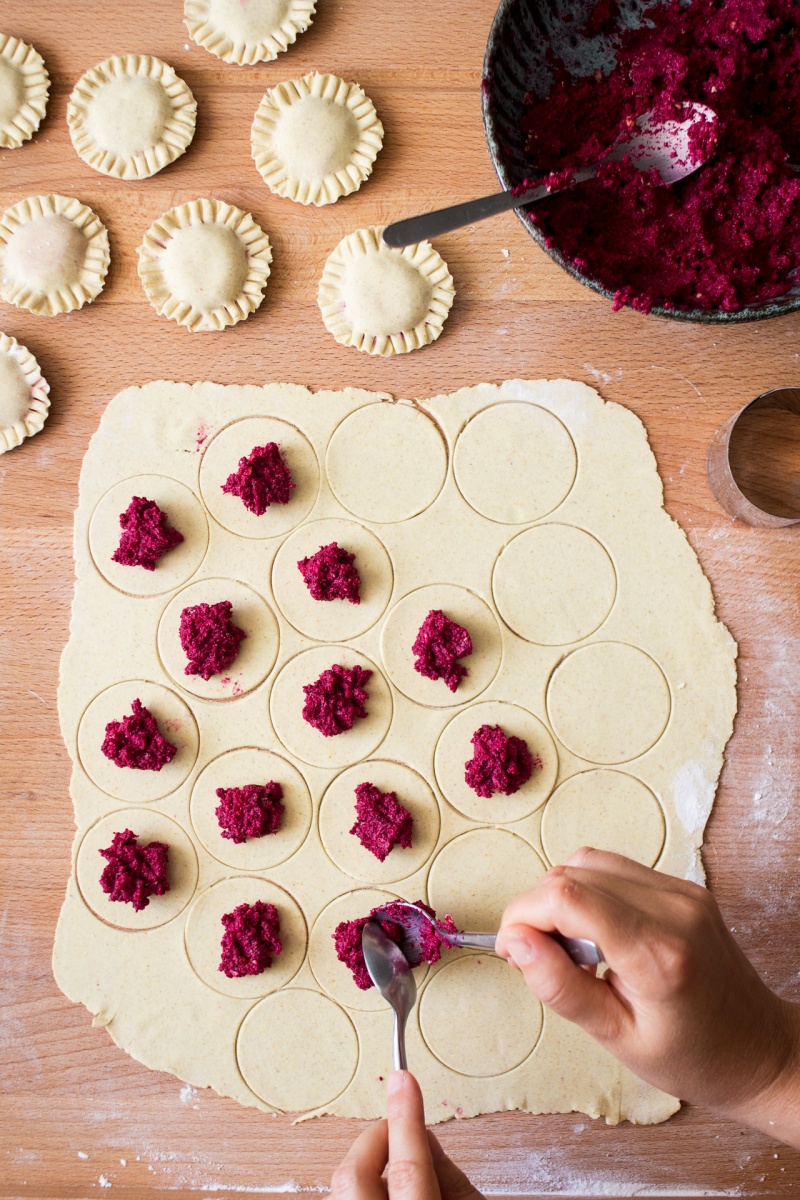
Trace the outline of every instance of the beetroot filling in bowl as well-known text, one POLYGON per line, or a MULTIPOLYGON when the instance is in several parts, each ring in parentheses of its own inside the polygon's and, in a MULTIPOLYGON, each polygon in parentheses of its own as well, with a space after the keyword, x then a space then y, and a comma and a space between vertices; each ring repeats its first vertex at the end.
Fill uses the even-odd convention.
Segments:
POLYGON ((115 834, 110 847, 99 851, 100 855, 108 861, 100 876, 100 885, 111 901, 131 903, 135 911, 140 911, 147 907, 151 896, 161 896, 170 890, 167 878, 169 845, 156 841, 141 845, 137 843, 137 835, 128 829, 115 834))
POLYGON ((360 590, 361 582, 358 570, 355 566, 355 554, 349 552, 334 542, 320 548, 315 554, 298 561, 297 565, 313 599, 317 601, 333 601, 339 599, 348 601, 354 604, 360 604, 360 590))
POLYGON ((280 827, 285 809, 282 802, 283 790, 279 783, 270 780, 265 786, 252 784, 239 788, 216 788, 216 795, 221 802, 214 811, 223 837, 239 844, 277 832, 280 827))
POLYGON ((529 780, 534 770, 542 769, 542 761, 538 755, 532 756, 524 739, 506 735, 501 727, 485 724, 476 731, 471 740, 474 750, 473 758, 465 764, 465 781, 479 797, 489 798, 496 793, 512 795, 529 780))
POLYGON ((253 904, 243 903, 221 918, 224 931, 221 941, 221 958, 218 970, 230 978, 259 974, 271 967, 274 958, 281 954, 280 923, 279 913, 275 905, 257 900, 253 904))
POLYGON ((232 622, 232 602, 221 601, 214 604, 203 603, 185 608, 181 614, 179 630, 181 645, 188 658, 185 675, 198 675, 207 681, 214 675, 228 668, 236 658, 241 641, 247 637, 246 633, 232 622))
POLYGON ((291 490, 295 487, 288 467, 282 457, 277 443, 272 442, 260 447, 255 447, 249 455, 241 458, 236 472, 232 473, 221 487, 222 491, 239 497, 247 509, 256 515, 262 516, 271 504, 285 504, 289 502, 291 490))
POLYGON ((415 671, 432 680, 443 680, 451 692, 455 692, 461 681, 468 673, 466 668, 455 660, 473 654, 473 645, 469 632, 462 626, 451 620, 440 610, 431 610, 420 628, 411 651, 416 656, 415 671))
POLYGON ((133 701, 131 714, 119 721, 113 720, 106 725, 104 740, 100 751, 118 767, 144 770, 159 771, 174 758, 178 748, 161 734, 154 716, 137 698, 133 701))
MULTIPOLYGON (((373 909, 367 917, 339 923, 332 935, 338 959, 351 970, 356 987, 364 991, 374 986, 367 970, 362 949, 362 930, 369 920, 375 920, 391 940, 400 945, 403 939, 403 928, 400 922, 403 916, 403 907, 397 901, 373 909), (397 920, 392 914, 397 909, 397 920)), ((434 963, 440 960, 442 949, 449 949, 448 943, 438 933, 435 926, 426 924, 421 935, 421 962, 434 963)), ((445 928, 454 933, 458 931, 451 917, 437 918, 435 911, 420 900, 415 904, 426 911, 434 920, 438 920, 445 928)))
POLYGON ((140 566, 149 571, 154 571, 160 557, 184 541, 183 534, 169 525, 167 515, 155 502, 143 497, 133 497, 128 507, 118 518, 123 532, 117 549, 112 556, 113 561, 126 566, 140 566))
POLYGON ((365 686, 372 674, 371 670, 356 666, 349 668, 336 664, 320 675, 319 679, 302 688, 306 697, 302 714, 305 721, 326 737, 335 736, 350 730, 358 719, 366 718, 368 713, 364 705, 369 698, 365 686))
POLYGON ((372 853, 382 863, 394 847, 398 845, 405 850, 412 847, 413 818, 410 813, 398 800, 395 792, 382 793, 374 784, 365 781, 355 788, 357 821, 349 831, 358 838, 364 848, 372 853))

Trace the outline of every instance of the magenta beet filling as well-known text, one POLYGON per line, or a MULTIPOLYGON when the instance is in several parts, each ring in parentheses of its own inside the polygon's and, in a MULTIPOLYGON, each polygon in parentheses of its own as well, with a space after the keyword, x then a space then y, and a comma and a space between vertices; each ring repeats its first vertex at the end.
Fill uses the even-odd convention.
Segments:
POLYGON ((431 610, 420 628, 411 651, 416 656, 415 671, 432 680, 443 680, 451 692, 456 692, 460 682, 468 673, 466 668, 455 660, 473 654, 473 645, 469 632, 462 626, 451 620, 440 610, 431 610))
POLYGON ((356 666, 349 668, 337 664, 322 673, 317 681, 303 687, 305 701, 302 715, 305 721, 328 738, 350 730, 358 719, 365 718, 368 714, 364 704, 369 698, 365 686, 372 674, 371 670, 356 666))
POLYGON ((207 681, 213 675, 229 667, 237 656, 240 644, 246 637, 246 633, 232 622, 232 602, 221 601, 214 604, 203 603, 185 608, 181 614, 179 630, 181 645, 188 658, 185 675, 198 675, 207 681))
POLYGON ((398 800, 395 792, 382 793, 373 783, 365 782, 355 787, 357 820, 350 830, 351 834, 357 836, 364 848, 372 853, 382 863, 394 847, 398 845, 405 850, 412 847, 413 818, 410 813, 398 800))
POLYGON ((473 758, 465 764, 465 781, 479 797, 488 798, 497 793, 512 795, 529 780, 534 770, 542 769, 542 761, 538 755, 532 756, 525 741, 517 736, 507 736, 499 725, 485 724, 476 731, 471 740, 474 750, 473 758))
MULTIPOLYGON (((339 923, 332 935, 338 959, 351 970, 356 987, 364 991, 374 986, 367 970, 362 949, 362 929, 369 920, 376 920, 390 939, 400 946, 403 939, 403 928, 400 922, 403 915, 402 907, 395 902, 373 909, 367 917, 339 923), (399 909, 395 920, 393 911, 397 905, 399 909)), ((421 962, 436 963, 441 956, 442 948, 450 948, 432 924, 424 928, 421 934, 421 962)), ((451 917, 437 918, 435 911, 421 901, 416 901, 417 905, 452 932, 458 931, 451 917)))
POLYGON ((102 754, 118 766, 142 770, 159 771, 172 760, 178 749, 162 735, 152 714, 137 697, 133 702, 131 715, 123 717, 121 721, 113 720, 106 725, 104 740, 101 747, 102 754))
POLYGON ((271 967, 274 958, 281 954, 280 923, 279 913, 275 905, 256 900, 253 904, 243 903, 221 918, 224 931, 221 941, 221 958, 218 970, 230 978, 256 975, 271 967))
POLYGON ((167 515, 155 502, 142 497, 133 497, 128 507, 118 518, 123 532, 117 549, 112 556, 113 561, 126 566, 139 566, 154 572, 159 558, 173 548, 184 541, 183 535, 176 529, 169 525, 167 515))
POLYGON ((170 890, 167 878, 169 845, 156 841, 141 845, 137 843, 137 835, 129 829, 114 834, 111 847, 99 850, 100 855, 108 861, 101 874, 100 885, 111 901, 131 903, 135 911, 140 911, 147 907, 151 896, 161 896, 170 890))
MULTIPOLYGON (((735 2, 649 5, 643 27, 619 33, 620 6, 616 0, 601 0, 590 16, 585 34, 612 36, 618 65, 605 76, 599 71, 571 81, 563 62, 551 55, 548 65, 555 82, 547 99, 529 94, 522 122, 532 177, 594 162, 649 109, 662 118, 674 116, 683 101, 703 102, 718 116, 716 149, 697 172, 668 188, 625 161, 604 166, 597 178, 529 210, 526 217, 540 228, 546 242, 615 295, 615 309, 626 303, 646 313, 651 307, 735 310, 783 296, 789 289, 791 273, 800 265, 800 177, 789 164, 800 162, 800 48, 795 0, 739 0, 735 2)), ((712 132, 701 125, 691 147, 693 159, 703 157, 712 132)))
POLYGON ((221 836, 239 844, 277 832, 280 827, 285 809, 282 802, 283 790, 279 783, 271 781, 264 785, 250 784, 240 788, 216 788, 216 795, 220 801, 215 813, 221 832, 221 836))
POLYGON ((263 515, 272 504, 288 504, 291 491, 295 486, 292 480, 291 473, 282 456, 277 443, 272 442, 260 447, 255 447, 249 455, 241 458, 236 472, 231 474, 221 487, 222 491, 239 497, 247 509, 256 515, 263 515))
POLYGON ((360 590, 361 582, 358 570, 355 566, 355 554, 349 552, 334 542, 320 548, 315 554, 298 561, 297 565, 313 599, 317 601, 333 601, 339 599, 348 601, 356 605, 360 603, 360 590))

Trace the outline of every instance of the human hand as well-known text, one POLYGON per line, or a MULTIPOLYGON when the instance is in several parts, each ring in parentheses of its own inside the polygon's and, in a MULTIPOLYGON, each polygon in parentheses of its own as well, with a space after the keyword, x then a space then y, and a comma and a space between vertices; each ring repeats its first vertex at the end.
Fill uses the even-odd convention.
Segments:
POLYGON ((415 1078, 408 1071, 396 1071, 390 1076, 388 1087, 387 1120, 375 1122, 360 1135, 332 1177, 330 1194, 333 1200, 388 1200, 424 1200, 484 1200, 460 1169, 449 1159, 432 1133, 425 1128, 422 1094, 415 1078))
POLYGON ((703 887, 646 868, 622 856, 584 848, 572 855, 565 865, 552 868, 532 890, 514 899, 504 911, 496 951, 521 970, 532 992, 551 1009, 582 1027, 641 1078, 676 1096, 721 1110, 789 1142, 800 1143, 800 1009, 780 999, 766 987, 729 932, 712 895, 703 887), (608 969, 602 977, 577 966, 547 932, 592 938, 601 947, 608 969))

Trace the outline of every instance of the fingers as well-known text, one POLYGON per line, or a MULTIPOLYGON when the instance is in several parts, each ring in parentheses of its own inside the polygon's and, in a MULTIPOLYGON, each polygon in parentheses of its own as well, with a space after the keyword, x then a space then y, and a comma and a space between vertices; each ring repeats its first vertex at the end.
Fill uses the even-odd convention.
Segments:
POLYGON ((343 1161, 332 1176, 330 1194, 333 1200, 387 1200, 386 1187, 381 1177, 388 1159, 388 1123, 384 1120, 373 1123, 357 1138, 343 1161))
POLYGON ((685 892, 693 892, 700 886, 687 881, 644 866, 634 860, 616 853, 598 850, 587 846, 577 849, 566 861, 564 866, 583 869, 591 872, 595 875, 607 875, 609 884, 613 884, 613 879, 623 880, 662 892, 669 890, 685 892))
POLYGON ((389 1147, 387 1181, 391 1200, 439 1200, 440 1194, 424 1120, 424 1106, 421 1091, 415 1078, 408 1071, 394 1071, 389 1079, 387 1108, 389 1147))
POLYGON ((432 1132, 428 1131, 428 1137, 434 1168, 439 1184, 442 1200, 483 1200, 482 1194, 475 1189, 467 1177, 446 1154, 432 1132))

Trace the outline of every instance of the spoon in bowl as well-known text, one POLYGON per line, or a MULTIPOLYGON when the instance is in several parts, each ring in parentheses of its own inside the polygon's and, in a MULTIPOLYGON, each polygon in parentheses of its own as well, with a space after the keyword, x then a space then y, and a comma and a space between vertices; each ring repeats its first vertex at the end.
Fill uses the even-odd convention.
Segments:
POLYGON ((639 171, 656 170, 665 186, 669 186, 690 175, 705 163, 715 148, 717 117, 715 112, 703 104, 687 102, 682 105, 681 119, 661 119, 650 110, 638 118, 633 129, 618 140, 598 163, 551 175, 516 188, 398 221, 385 227, 382 237, 384 244, 392 248, 403 248, 506 211, 523 207, 596 177, 602 165, 628 158, 639 171), (700 122, 710 127, 702 139, 693 140, 692 131, 699 132, 700 122))

